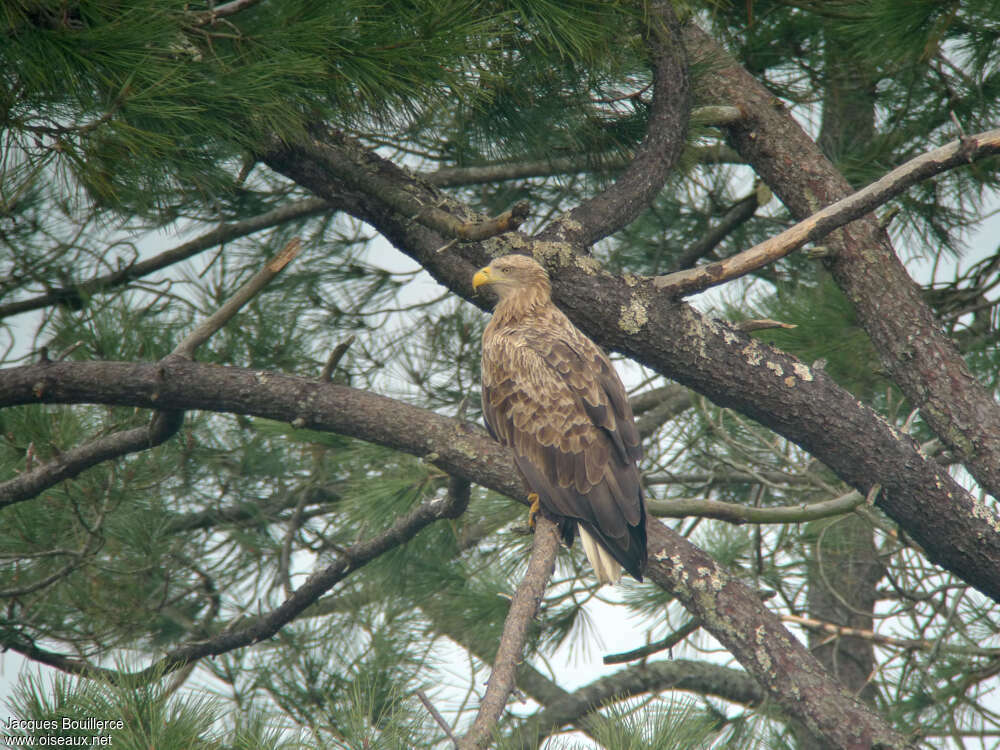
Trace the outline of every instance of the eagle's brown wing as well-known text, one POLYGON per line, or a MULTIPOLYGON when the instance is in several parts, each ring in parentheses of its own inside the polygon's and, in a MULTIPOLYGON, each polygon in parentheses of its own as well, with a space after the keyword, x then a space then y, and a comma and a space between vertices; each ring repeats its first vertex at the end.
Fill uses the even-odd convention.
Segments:
MULTIPOLYGON (((483 406, 486 423, 494 437, 513 450, 515 460, 529 487, 538 494, 541 505, 556 516, 573 519, 584 526, 632 576, 640 580, 646 557, 645 511, 636 461, 640 456, 639 439, 623 385, 605 354, 578 330, 553 306, 550 313, 531 327, 484 337, 483 406)), ((572 541, 573 523, 563 527, 568 541, 572 541)))

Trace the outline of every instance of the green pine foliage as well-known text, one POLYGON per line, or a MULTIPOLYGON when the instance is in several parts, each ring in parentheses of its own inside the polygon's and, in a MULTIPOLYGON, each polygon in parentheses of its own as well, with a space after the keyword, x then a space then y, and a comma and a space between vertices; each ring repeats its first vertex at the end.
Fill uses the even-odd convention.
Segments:
POLYGON ((96 746, 104 744, 129 750, 147 750, 152 747, 168 750, 186 750, 228 748, 235 750, 252 747, 270 750, 291 750, 302 747, 298 732, 276 729, 272 718, 252 712, 242 716, 227 715, 223 703, 207 695, 171 695, 170 691, 155 685, 127 685, 115 686, 97 681, 75 680, 64 676, 50 681, 35 677, 25 677, 10 700, 11 718, 25 722, 22 726, 4 731, 6 741, 12 745, 16 738, 32 738, 35 746, 53 738, 75 738, 78 743, 96 746))

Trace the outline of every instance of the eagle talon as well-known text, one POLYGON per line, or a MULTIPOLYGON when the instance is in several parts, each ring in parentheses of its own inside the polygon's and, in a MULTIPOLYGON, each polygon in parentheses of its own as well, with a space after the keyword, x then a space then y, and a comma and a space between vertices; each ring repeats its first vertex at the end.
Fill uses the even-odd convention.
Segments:
POLYGON ((530 493, 528 496, 528 500, 530 501, 530 505, 528 513, 528 522, 529 528, 534 529, 536 524, 535 518, 540 510, 540 501, 537 493, 530 493))

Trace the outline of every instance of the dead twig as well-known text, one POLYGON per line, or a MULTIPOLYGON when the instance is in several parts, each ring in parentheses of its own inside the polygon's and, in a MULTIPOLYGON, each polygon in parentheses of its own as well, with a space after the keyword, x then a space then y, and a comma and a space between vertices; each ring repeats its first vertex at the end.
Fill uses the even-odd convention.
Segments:
POLYGON ((416 695, 435 721, 457 748, 458 746, 458 740, 451 728, 444 718, 431 702, 426 694, 422 689, 417 689, 416 695))

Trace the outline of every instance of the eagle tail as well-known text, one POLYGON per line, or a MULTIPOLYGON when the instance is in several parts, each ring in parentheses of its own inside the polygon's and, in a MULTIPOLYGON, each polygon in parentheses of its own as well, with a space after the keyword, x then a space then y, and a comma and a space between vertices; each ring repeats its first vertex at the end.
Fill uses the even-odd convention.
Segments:
POLYGON ((598 542, 581 523, 578 527, 582 544, 586 555, 593 568, 599 583, 602 584, 617 583, 622 575, 622 567, 610 552, 605 549, 603 545, 598 542))

